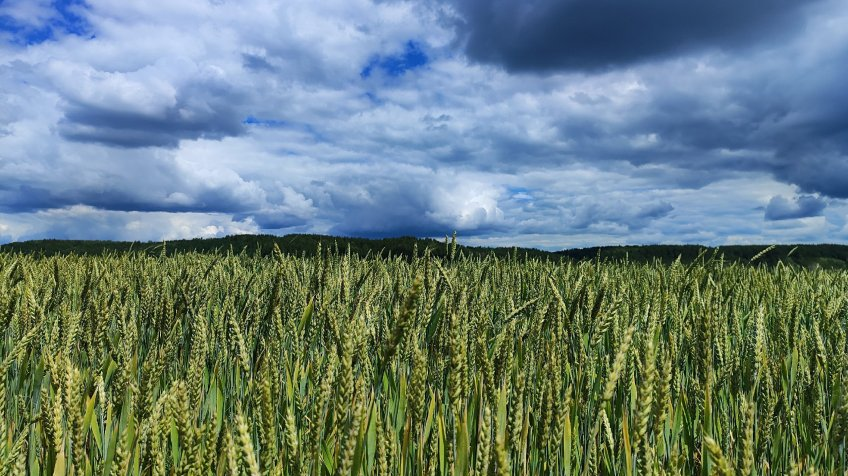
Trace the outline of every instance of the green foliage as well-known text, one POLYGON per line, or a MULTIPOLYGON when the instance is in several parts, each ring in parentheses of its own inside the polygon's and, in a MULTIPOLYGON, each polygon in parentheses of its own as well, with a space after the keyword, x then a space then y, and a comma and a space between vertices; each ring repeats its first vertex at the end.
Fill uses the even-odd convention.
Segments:
POLYGON ((520 258, 557 258, 552 253, 530 248, 494 248, 461 246, 455 245, 446 247, 444 243, 431 239, 422 239, 408 236, 404 237, 373 239, 300 234, 282 236, 268 235, 238 235, 221 238, 178 240, 165 242, 149 242, 145 243, 84 240, 37 240, 0 245, 0 251, 48 256, 72 254, 99 256, 130 252, 153 256, 178 254, 187 252, 212 253, 243 252, 265 256, 272 254, 276 245, 285 255, 314 257, 317 249, 331 250, 342 254, 347 252, 360 257, 402 257, 409 259, 428 250, 431 256, 447 258, 453 253, 461 253, 465 256, 483 257, 492 255, 504 258, 513 255, 520 258))
POLYGON ((0 252, 20 253, 46 257, 72 254, 92 256, 112 255, 130 252, 152 256, 181 254, 186 252, 209 253, 245 253, 265 256, 272 255, 275 245, 287 256, 314 257, 318 248, 344 253, 348 252, 359 257, 410 258, 423 255, 426 249, 432 257, 446 258, 449 263, 451 255, 482 258, 493 256, 502 259, 512 258, 522 261, 533 259, 588 261, 594 260, 651 263, 657 261, 668 265, 679 259, 685 264, 719 258, 732 262, 763 264, 773 266, 779 263, 810 268, 848 269, 848 245, 825 244, 809 245, 733 245, 714 248, 697 245, 647 245, 609 246, 548 251, 531 248, 494 248, 457 245, 455 233, 450 242, 443 243, 436 240, 411 237, 372 239, 299 234, 282 236, 266 235, 239 235, 220 238, 179 240, 155 243, 66 240, 37 240, 0 245, 0 252))
MULTIPOLYGON (((848 275, 841 271, 785 265, 751 266, 704 255, 687 264, 556 260, 475 255, 441 245, 416 257, 369 258, 323 243, 307 256, 273 252, 273 241, 267 253, 114 253, 101 256, 0 254, 0 475, 329 475, 722 474, 844 474, 848 468, 848 275)), ((778 246, 756 260, 783 252, 778 246)))

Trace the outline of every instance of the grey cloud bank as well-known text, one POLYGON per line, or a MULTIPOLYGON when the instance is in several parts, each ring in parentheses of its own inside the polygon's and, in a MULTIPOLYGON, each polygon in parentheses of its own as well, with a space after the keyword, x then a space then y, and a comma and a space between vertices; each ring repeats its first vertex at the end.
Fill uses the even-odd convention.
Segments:
POLYGON ((814 196, 804 195, 791 200, 778 196, 772 197, 765 210, 765 218, 768 220, 785 220, 820 216, 826 207, 826 203, 822 200, 814 196))
POLYGON ((695 10, 669 0, 619 1, 339 1, 152 2, 95 0, 73 4, 75 15, 43 39, 30 33, 56 13, 54 2, 9 0, 0 4, 0 241, 47 237, 156 239, 258 232, 310 232, 365 236, 440 236, 455 230, 470 243, 563 247, 617 243, 696 242, 708 244, 809 241, 839 242, 848 240, 848 99, 843 84, 848 74, 848 6, 842 2, 781 0, 701 3, 695 10))
POLYGON ((717 0, 709 2, 682 2, 674 0, 598 0, 539 0, 519 1, 457 0, 456 5, 462 15, 458 28, 466 45, 467 55, 476 60, 501 64, 514 71, 589 70, 615 68, 642 61, 670 57, 700 50, 714 48, 730 50, 749 47, 760 41, 769 41, 795 33, 802 24, 800 10, 813 2, 805 0, 717 0))

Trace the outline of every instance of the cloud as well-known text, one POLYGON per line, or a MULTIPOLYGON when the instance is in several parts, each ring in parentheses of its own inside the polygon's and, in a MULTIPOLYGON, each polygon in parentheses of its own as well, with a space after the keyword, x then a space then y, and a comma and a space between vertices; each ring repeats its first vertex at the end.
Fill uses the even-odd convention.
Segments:
MULTIPOLYGON (((818 153, 814 150, 803 151, 802 155, 785 158, 775 172, 776 176, 791 183, 797 184, 803 192, 814 193, 819 193, 826 196, 838 198, 848 198, 848 151, 841 151, 837 153, 818 153)), ((815 140, 817 136, 813 135, 808 139, 815 140)))
POLYGON ((788 199, 782 196, 775 196, 771 198, 765 209, 765 219, 774 221, 779 220, 785 220, 821 216, 827 205, 825 201, 818 197, 807 195, 802 195, 792 199, 788 199))
MULTIPOLYGON (((848 116, 843 81, 848 63, 848 10, 844 2, 769 0, 757 12, 750 1, 731 8, 725 0, 701 7, 698 24, 669 1, 647 0, 631 15, 595 19, 608 8, 636 8, 617 0, 599 2, 534 0, 529 2, 317 0, 218 2, 207 1, 91 0, 73 11, 89 26, 82 36, 59 29, 52 39, 24 46, 24 33, 0 24, 0 221, 3 237, 83 236, 126 237, 235 231, 310 232, 366 236, 458 234, 477 243, 537 244, 551 248, 612 242, 749 242, 844 239, 848 193, 848 116), (787 197, 782 211, 801 209, 807 195, 828 205, 804 220, 762 220, 771 197, 787 197), (544 28, 552 21, 585 23, 570 30, 544 28), (605 41, 588 41, 602 22, 605 41)), ((52 2, 6 2, 18 20, 42 29, 56 14, 52 2)))
POLYGON ((286 229, 308 225, 311 221, 317 217, 319 211, 314 205, 313 200, 289 186, 277 182, 275 195, 269 199, 267 204, 258 210, 251 210, 243 217, 253 219, 262 229, 275 230, 286 229))
MULTIPOLYGON (((577 187, 572 188, 569 184, 547 185, 536 177, 523 183, 539 189, 518 187, 519 193, 511 194, 502 205, 508 226, 503 227, 511 232, 544 234, 556 232, 565 235, 588 233, 599 233, 617 236, 624 236, 644 229, 667 217, 676 209, 667 198, 657 194, 639 191, 635 183, 625 184, 630 180, 618 175, 619 183, 607 183, 591 194, 577 187), (562 190, 572 189, 570 196, 562 190)), ((584 169, 579 172, 583 177, 592 176, 601 180, 613 174, 584 169)), ((552 174, 551 178, 562 179, 562 174, 552 174)))
POLYGON ((251 70, 258 71, 274 72, 278 70, 271 64, 261 55, 246 53, 242 54, 243 63, 244 67, 251 70))
POLYGON ((603 223, 612 223, 625 226, 629 231, 643 228, 654 220, 667 216, 675 208, 669 203, 664 201, 648 203, 636 206, 619 202, 606 203, 594 201, 580 208, 574 216, 574 227, 579 228, 584 228, 603 223))
POLYGON ((748 46, 773 35, 784 35, 802 26, 797 11, 810 3, 802 0, 745 0, 741 1, 721 0, 709 2, 685 3, 674 0, 646 0, 635 2, 624 0, 533 0, 529 1, 507 0, 456 0, 455 4, 463 19, 457 23, 459 34, 464 38, 466 54, 475 60, 501 65, 512 71, 599 70, 714 48, 732 50, 748 46))
POLYGON ((7 243, 12 241, 14 239, 10 233, 10 229, 9 225, 0 222, 0 243, 7 243))
POLYGON ((122 147, 176 147, 181 139, 218 138, 243 133, 243 127, 237 105, 243 101, 244 95, 229 85, 222 70, 212 67, 203 68, 192 62, 166 57, 154 64, 133 72, 102 72, 87 66, 61 61, 51 61, 47 66, 56 88, 66 101, 64 117, 59 124, 59 133, 68 140, 85 142, 93 142, 122 147), (169 82, 167 76, 179 76, 169 82))
POLYGON ((418 167, 396 166, 367 177, 361 172, 351 177, 336 177, 334 181, 321 183, 321 187, 331 203, 330 209, 335 211, 330 216, 336 224, 329 230, 333 233, 348 235, 379 237, 412 234, 422 236, 440 236, 455 230, 471 236, 492 231, 505 225, 503 212, 499 207, 500 191, 498 187, 481 180, 472 174, 435 173, 418 167))
POLYGON ((209 238, 237 234, 251 234, 260 232, 258 226, 250 219, 237 221, 226 215, 217 214, 149 212, 124 212, 103 210, 87 206, 78 205, 63 208, 41 210, 36 212, 11 216, 0 214, 0 221, 7 222, 0 230, 0 236, 5 235, 15 240, 22 240, 46 237, 61 239, 148 241, 185 239, 197 237, 209 238))

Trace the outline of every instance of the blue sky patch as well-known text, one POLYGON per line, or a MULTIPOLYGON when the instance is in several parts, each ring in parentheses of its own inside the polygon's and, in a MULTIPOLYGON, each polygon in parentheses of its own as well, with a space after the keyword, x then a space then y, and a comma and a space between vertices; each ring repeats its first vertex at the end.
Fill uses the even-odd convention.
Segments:
POLYGON ((400 54, 384 57, 376 56, 364 67, 360 73, 361 78, 369 78, 375 70, 380 70, 389 77, 400 77, 408 71, 424 66, 429 62, 429 59, 419 43, 409 39, 405 45, 404 51, 400 54))
MULTIPOLYGON (((21 46, 36 45, 55 39, 60 35, 66 34, 78 36, 85 36, 90 34, 91 26, 84 17, 79 14, 80 9, 88 8, 84 0, 56 0, 52 2, 53 15, 41 24, 31 24, 11 16, 0 14, 0 32, 5 33, 10 37, 10 42, 21 46)), ((91 34, 89 38, 95 38, 91 34)))
POLYGON ((289 124, 286 121, 273 119, 268 119, 258 118, 249 114, 242 122, 243 124, 247 125, 269 127, 285 127, 289 124))
POLYGON ((311 124, 299 122, 295 122, 278 119, 274 119, 260 118, 249 114, 242 122, 242 124, 255 127, 272 128, 280 129, 284 128, 304 133, 310 136, 316 141, 322 142, 327 140, 317 128, 311 124))

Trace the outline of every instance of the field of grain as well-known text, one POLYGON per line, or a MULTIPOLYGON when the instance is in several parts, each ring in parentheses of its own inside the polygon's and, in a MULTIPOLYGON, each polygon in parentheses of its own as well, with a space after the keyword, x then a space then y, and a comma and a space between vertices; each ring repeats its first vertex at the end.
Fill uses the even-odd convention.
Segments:
POLYGON ((847 474, 848 358, 846 343, 848 274, 844 272, 729 264, 716 257, 674 265, 496 259, 432 258, 423 252, 413 260, 358 257, 325 250, 315 257, 180 254, 175 256, 35 257, 0 254, 0 360, 0 474, 95 475, 307 475, 740 474, 847 474))

